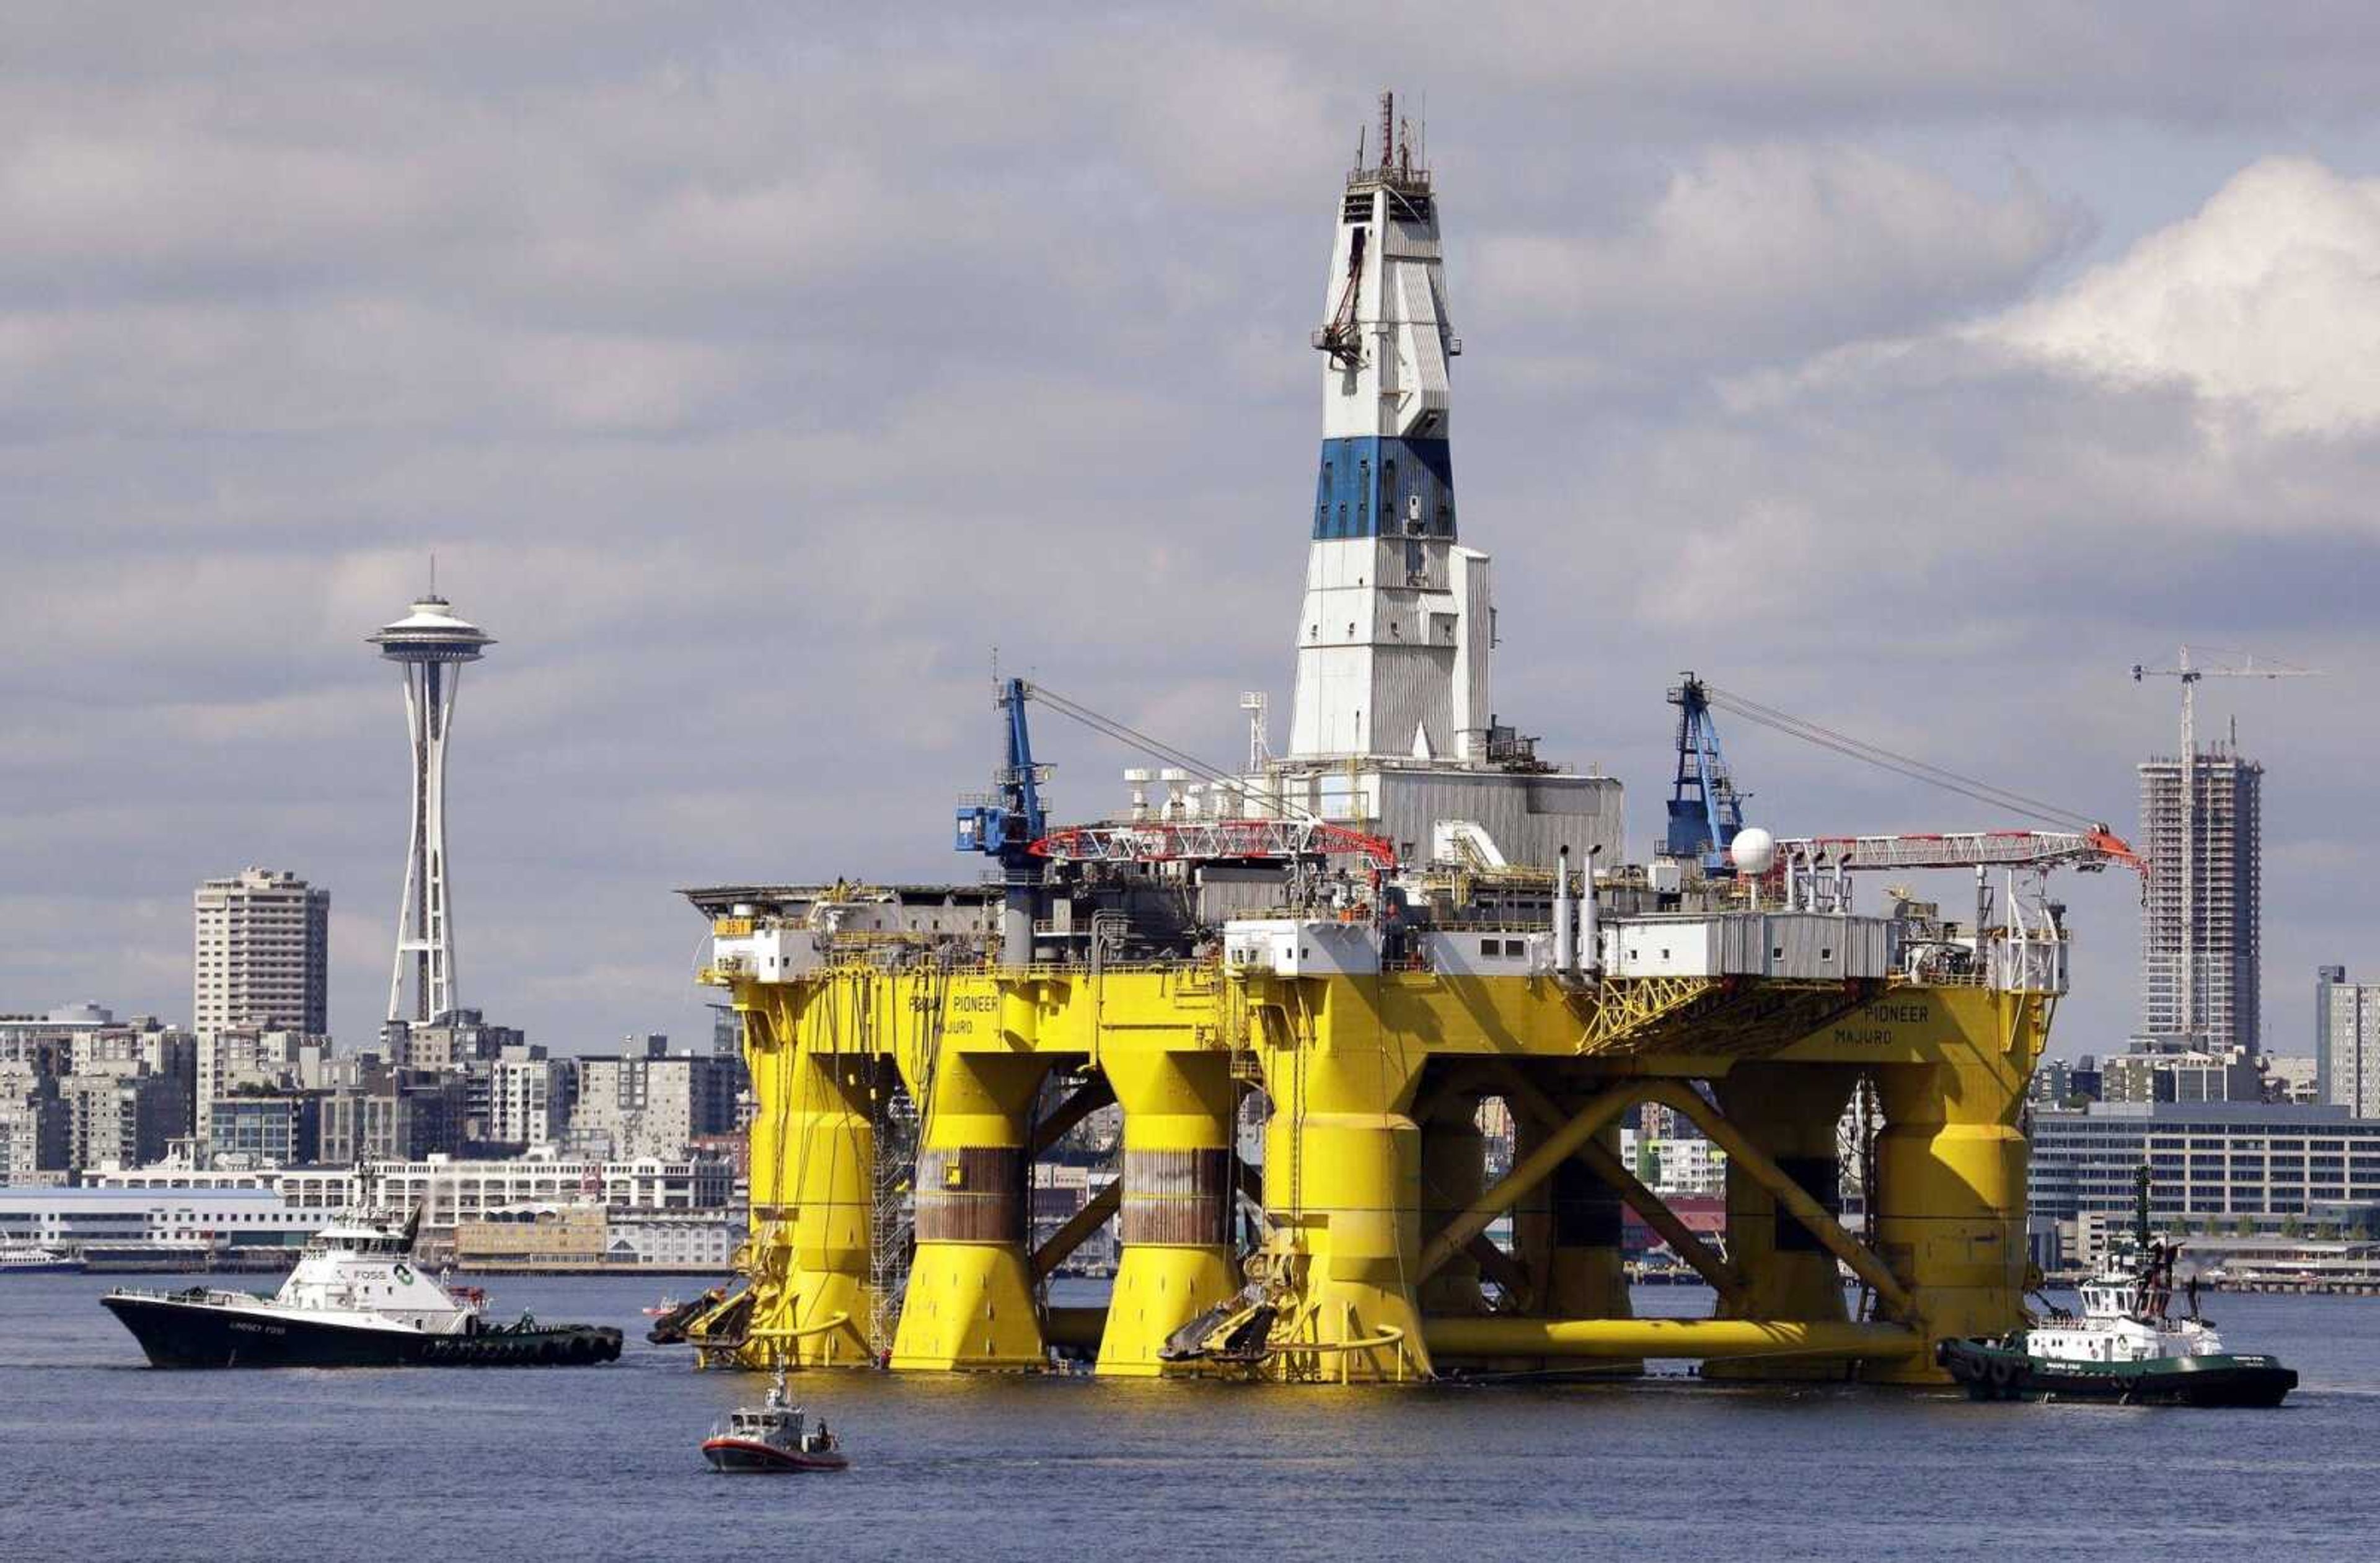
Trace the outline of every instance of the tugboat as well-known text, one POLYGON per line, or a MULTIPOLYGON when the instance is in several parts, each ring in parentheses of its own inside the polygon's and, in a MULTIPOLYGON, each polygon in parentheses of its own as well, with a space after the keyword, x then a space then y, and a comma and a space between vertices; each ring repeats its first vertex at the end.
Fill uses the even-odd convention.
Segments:
POLYGON ((810 1424, 803 1409, 789 1404, 784 1371, 781 1366, 762 1406, 739 1408, 702 1444, 702 1452, 712 1469, 722 1473, 794 1473, 846 1470, 849 1461, 822 1418, 810 1424))
POLYGON ((486 1296, 475 1289, 447 1287, 412 1264, 420 1219, 419 1210, 403 1226, 366 1218, 334 1223, 310 1240, 289 1278, 273 1296, 195 1286, 176 1292, 115 1290, 100 1300, 137 1338, 152 1365, 165 1367, 475 1365, 579 1365, 617 1360, 623 1339, 618 1328, 590 1326, 540 1326, 528 1315, 513 1325, 491 1325, 485 1318, 486 1296))
POLYGON ((2149 1172, 2144 1166, 2138 1175, 2135 1225, 2129 1253, 2111 1252, 2096 1275, 2082 1286, 2082 1315, 2055 1310, 2042 1323, 1997 1339, 1949 1339, 1937 1347, 1937 1361, 1978 1399, 2095 1399, 2124 1403, 2277 1408, 2298 1382, 2298 1375, 2269 1355, 2230 1353, 2211 1323, 2199 1314, 2196 1278, 2187 1283, 2188 1317, 2171 1317, 2176 1250, 2151 1236, 2148 1209, 2149 1172))

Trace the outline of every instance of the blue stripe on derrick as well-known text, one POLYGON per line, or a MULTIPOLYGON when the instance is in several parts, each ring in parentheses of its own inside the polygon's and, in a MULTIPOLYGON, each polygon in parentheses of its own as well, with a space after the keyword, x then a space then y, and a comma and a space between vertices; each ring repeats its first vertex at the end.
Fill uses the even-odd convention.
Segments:
POLYGON ((1411 536, 1452 539, 1456 536, 1450 441, 1373 436, 1327 440, 1322 444, 1313 535, 1316 539, 1411 536))

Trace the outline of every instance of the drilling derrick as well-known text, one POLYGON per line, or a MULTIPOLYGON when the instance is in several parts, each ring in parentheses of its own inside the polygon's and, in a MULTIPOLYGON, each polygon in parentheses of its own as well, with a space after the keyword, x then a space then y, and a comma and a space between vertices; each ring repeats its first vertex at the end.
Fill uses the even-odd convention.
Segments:
POLYGON ((712 926, 707 980, 733 990, 761 1106, 751 1145, 755 1233, 744 1290, 693 1332, 711 1360, 821 1368, 872 1363, 870 1319, 896 1371, 1033 1371, 1070 1355, 1108 1375, 1335 1382, 1630 1369, 1646 1358, 1702 1358, 1735 1374, 1937 1382, 1937 1341, 2018 1327, 2025 1270, 2022 1093, 2067 970, 2063 921, 2014 890, 1965 923, 1904 901, 1879 916, 1853 912, 1847 874, 1940 861, 1998 872, 2122 860, 2105 830, 1776 840, 1743 822, 1709 711, 1787 720, 1686 677, 1663 856, 1626 863, 1619 782, 1557 765, 1488 705, 1495 632, 1486 553, 1457 539, 1440 194, 1411 126, 1384 97, 1378 143, 1336 190, 1318 350, 1323 436, 1294 638, 1291 734, 1276 754, 1254 694, 1247 754, 1215 767, 1035 682, 1001 685, 997 790, 961 809, 954 845, 989 871, 942 883, 742 884, 686 891, 712 926), (1725 1242, 1703 1238, 1616 1155, 1622 1121, 1651 1109, 1696 1126, 1729 1157, 1725 1242), (1130 807, 1080 823, 1049 819, 1026 715, 1075 721, 1135 753, 1130 807), (1096 1110, 1121 1110, 1119 1176, 1071 1211, 1036 1212, 1035 1168, 1096 1110), (1622 1261, 1631 1226, 1652 1231, 1716 1290, 1713 1318, 1633 1319, 1622 1261), (1104 1308, 1053 1307, 1045 1282, 1111 1220, 1123 1254, 1104 1308), (1837 1124, 1857 1093, 1865 1226, 1845 1226, 1837 1124), (914 1153, 890 1140, 882 1101, 914 1103, 914 1153), (1872 1301, 1852 1316, 1843 1277, 1872 1301))

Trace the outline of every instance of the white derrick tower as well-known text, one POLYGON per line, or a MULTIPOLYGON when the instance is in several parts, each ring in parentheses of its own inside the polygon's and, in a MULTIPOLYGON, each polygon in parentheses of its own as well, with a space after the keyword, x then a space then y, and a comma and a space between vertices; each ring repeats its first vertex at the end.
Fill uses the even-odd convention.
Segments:
POLYGON ((445 757, 463 664, 479 659, 493 638, 452 613, 450 603, 433 592, 412 602, 410 613, 367 638, 404 673, 412 762, 410 835, 387 1019, 430 1022, 456 1009, 455 946, 447 869, 444 803, 445 757))
POLYGON ((1488 655, 1494 634, 1487 555, 1458 545, 1451 463, 1449 361, 1461 348, 1447 326, 1439 223, 1428 170, 1415 166, 1413 127, 1398 125, 1391 94, 1383 94, 1378 160, 1358 159, 1342 193, 1325 305, 1327 322, 1313 337, 1323 355, 1323 440, 1304 599, 1288 759, 1309 760, 1359 757, 1461 763, 1483 759, 1488 728, 1488 655))

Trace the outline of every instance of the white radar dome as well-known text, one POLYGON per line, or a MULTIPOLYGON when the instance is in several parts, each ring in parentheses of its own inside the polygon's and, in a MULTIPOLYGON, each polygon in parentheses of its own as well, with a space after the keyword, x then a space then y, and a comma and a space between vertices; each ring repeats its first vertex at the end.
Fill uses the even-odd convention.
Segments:
POLYGON ((1738 872, 1755 877, 1766 874, 1775 863, 1776 850, 1775 840, 1769 831, 1757 827, 1746 827, 1736 832, 1730 846, 1730 855, 1738 872))

